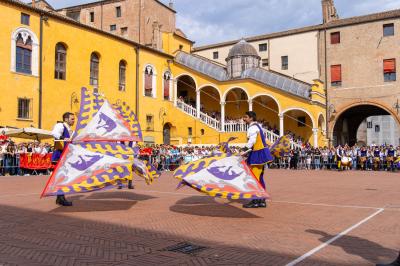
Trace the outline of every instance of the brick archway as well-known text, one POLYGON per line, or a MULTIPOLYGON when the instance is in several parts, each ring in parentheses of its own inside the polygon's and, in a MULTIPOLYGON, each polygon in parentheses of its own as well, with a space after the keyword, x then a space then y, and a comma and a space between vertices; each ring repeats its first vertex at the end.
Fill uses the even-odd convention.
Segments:
POLYGON ((395 113, 391 108, 379 102, 371 101, 363 101, 360 102, 349 104, 340 108, 340 110, 333 121, 329 123, 329 138, 333 144, 344 144, 342 139, 347 139, 347 143, 351 145, 355 142, 356 138, 357 130, 362 121, 363 121, 368 117, 376 115, 389 115, 393 117, 399 127, 400 127, 400 116, 395 113), (338 127, 343 126, 343 125, 337 123, 343 123, 346 118, 350 120, 349 124, 351 128, 347 135, 347 136, 342 135, 345 132, 339 132, 338 127), (335 139, 335 137, 338 138, 338 132, 342 140, 335 139))

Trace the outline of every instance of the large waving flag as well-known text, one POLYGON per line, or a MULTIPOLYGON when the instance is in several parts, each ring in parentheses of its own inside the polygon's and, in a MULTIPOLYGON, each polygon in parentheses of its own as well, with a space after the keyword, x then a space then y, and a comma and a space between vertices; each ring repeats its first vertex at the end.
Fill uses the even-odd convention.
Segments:
POLYGON ((80 144, 69 144, 65 150, 57 166, 51 176, 41 196, 49 196, 74 193, 87 192, 105 188, 106 186, 117 185, 120 181, 124 182, 132 178, 132 170, 133 150, 124 145, 113 143, 104 144, 92 143, 84 143, 80 144))
POLYGON ((42 192, 42 196, 49 196, 93 191, 125 183, 133 178, 133 172, 144 178, 149 185, 160 174, 146 161, 142 161, 136 158, 137 152, 135 149, 123 144, 127 142, 133 143, 142 140, 142 133, 136 116, 124 102, 122 105, 117 104, 111 105, 102 95, 89 92, 86 88, 82 88, 81 93, 81 103, 76 130, 71 140, 64 150, 60 160, 42 192))
POLYGON ((74 141, 93 141, 136 141, 141 141, 141 139, 131 131, 131 126, 124 120, 120 114, 111 107, 111 106, 106 99, 103 104, 99 110, 95 113, 93 117, 87 124, 74 138, 74 141))
POLYGON ((75 133, 73 137, 74 141, 78 141, 82 142, 91 141, 142 141, 142 136, 141 129, 136 116, 124 102, 122 106, 118 104, 111 105, 104 97, 99 94, 90 93, 86 88, 82 88, 81 93, 81 101, 80 112, 75 133))
POLYGON ((145 160, 140 160, 136 158, 133 161, 132 168, 133 172, 137 174, 139 176, 144 178, 147 184, 151 184, 154 180, 154 179, 159 177, 160 173, 155 169, 155 167, 145 160))
POLYGON ((290 151, 290 138, 287 136, 282 136, 278 138, 270 148, 271 153, 274 157, 278 158, 282 157, 287 153, 290 151))
POLYGON ((201 159, 179 167, 174 173, 174 177, 180 180, 182 184, 188 185, 197 190, 211 196, 230 199, 262 199, 269 198, 269 196, 255 177, 242 157, 238 156, 231 156, 225 153, 201 159))

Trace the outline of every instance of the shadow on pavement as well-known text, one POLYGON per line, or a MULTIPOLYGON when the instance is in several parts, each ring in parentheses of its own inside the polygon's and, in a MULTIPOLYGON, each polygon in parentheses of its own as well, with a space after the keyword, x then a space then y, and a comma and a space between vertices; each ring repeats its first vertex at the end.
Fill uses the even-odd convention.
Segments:
MULTIPOLYGON (((329 245, 341 248, 345 252, 349 254, 358 256, 374 264, 380 261, 388 261, 387 258, 395 258, 399 252, 396 250, 386 248, 379 244, 369 240, 355 236, 345 235, 330 244, 329 245), (379 253, 373 252, 370 251, 376 251, 379 250, 379 253)), ((321 236, 318 240, 324 243, 336 236, 325 232, 320 230, 308 229, 306 232, 314 234, 321 236)))
POLYGON ((116 192, 96 192, 88 196, 83 195, 79 195, 67 196, 67 199, 73 202, 73 206, 66 208, 61 206, 51 211, 52 212, 70 213, 77 212, 89 212, 106 211, 127 210, 131 208, 139 201, 143 201, 152 199, 157 198, 152 196, 130 192, 118 191, 116 192))
MULTIPOLYGON (((274 265, 285 265, 303 254, 294 254, 288 250, 276 251, 271 251, 266 248, 262 249, 253 249, 238 242, 233 245, 224 244, 222 238, 216 242, 200 239, 174 232, 174 227, 167 231, 153 230, 117 223, 108 223, 96 220, 91 220, 52 213, 47 213, 35 210, 0 205, 0 265, 152 265, 274 265), (187 254, 168 250, 183 242, 204 247, 206 248, 191 254, 187 254)), ((365 251, 384 255, 393 252, 375 243, 351 237, 350 245, 365 245, 365 251)), ((334 265, 311 257, 307 261, 307 265, 334 265)), ((200 202, 196 197, 183 200, 183 202, 200 202)), ((321 234, 323 238, 331 236, 323 232, 311 231, 309 232, 321 234)), ((151 226, 156 228, 162 220, 156 220, 151 226)), ((121 202, 108 201, 109 204, 120 204, 121 202)), ((97 204, 104 203, 99 200, 91 200, 97 204)), ((201 200, 201 204, 209 202, 201 200)), ((386 261, 390 260, 389 256, 386 261)))
POLYGON ((240 208, 227 204, 221 204, 216 202, 213 197, 195 196, 191 196, 177 201, 174 205, 169 208, 173 212, 199 216, 219 217, 232 218, 260 218, 260 217, 244 210, 240 208))

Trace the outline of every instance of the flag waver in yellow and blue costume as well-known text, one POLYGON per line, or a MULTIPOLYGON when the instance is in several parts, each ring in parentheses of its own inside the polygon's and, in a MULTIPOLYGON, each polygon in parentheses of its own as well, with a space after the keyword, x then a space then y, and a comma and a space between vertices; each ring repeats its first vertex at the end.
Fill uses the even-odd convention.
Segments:
POLYGON ((57 165, 49 179, 43 191, 41 196, 52 196, 76 193, 89 192, 126 183, 133 178, 133 173, 143 177, 149 185, 159 174, 148 162, 137 159, 137 150, 123 143, 142 141, 142 135, 140 126, 135 115, 125 103, 112 105, 101 95, 89 92, 86 88, 82 88, 81 95, 81 107, 76 130, 71 140, 65 148, 57 165))
POLYGON ((270 150, 267 144, 265 139, 265 135, 263 134, 263 130, 257 122, 252 122, 249 127, 247 136, 248 138, 248 142, 246 146, 249 150, 248 155, 247 163, 250 167, 251 170, 255 176, 262 185, 264 189, 266 188, 263 176, 264 169, 265 165, 273 160, 270 150))

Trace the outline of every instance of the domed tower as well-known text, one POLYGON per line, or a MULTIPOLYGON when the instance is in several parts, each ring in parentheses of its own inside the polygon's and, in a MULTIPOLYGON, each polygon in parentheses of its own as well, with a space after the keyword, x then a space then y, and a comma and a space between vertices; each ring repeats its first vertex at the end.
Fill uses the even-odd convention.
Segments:
POLYGON ((243 39, 230 49, 228 56, 226 59, 228 76, 231 78, 240 78, 243 71, 247 70, 246 69, 259 67, 260 61, 260 57, 254 47, 243 39))

